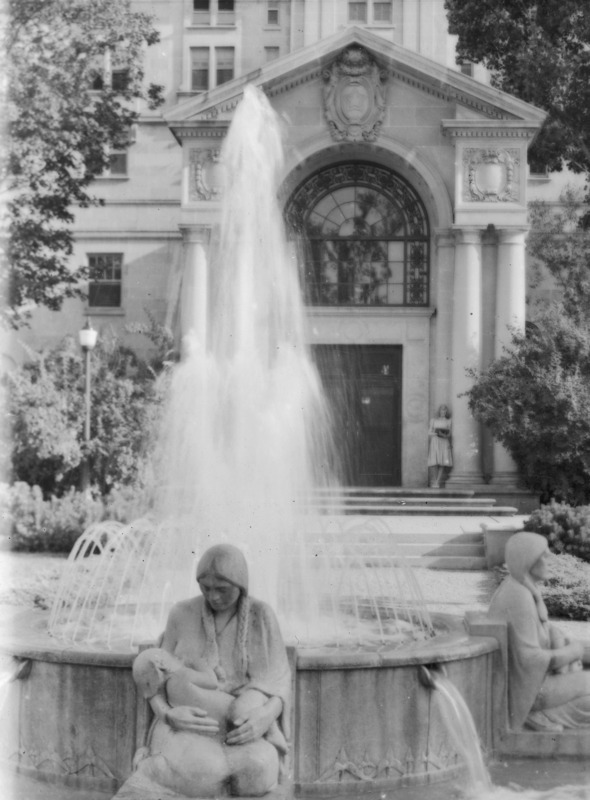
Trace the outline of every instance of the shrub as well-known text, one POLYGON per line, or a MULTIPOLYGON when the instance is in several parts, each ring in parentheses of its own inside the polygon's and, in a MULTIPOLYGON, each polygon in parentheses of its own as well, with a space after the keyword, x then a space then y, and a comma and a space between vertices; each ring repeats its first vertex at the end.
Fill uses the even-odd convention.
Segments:
MULTIPOLYGON (((92 355, 92 386, 90 440, 87 444, 84 439, 85 401, 84 364, 80 349, 72 337, 66 337, 59 345, 43 354, 32 354, 29 362, 5 376, 11 442, 12 480, 40 486, 45 497, 65 494, 80 485, 82 466, 86 459, 89 463, 92 485, 103 495, 119 484, 135 484, 150 438, 156 428, 163 385, 153 367, 139 358, 115 338, 102 337, 92 355)), ((155 365, 164 370, 163 361, 155 365)))
POLYGON ((3 535, 8 539, 11 549, 16 551, 69 553, 80 534, 91 524, 106 518, 127 522, 138 514, 136 495, 129 487, 115 489, 105 499, 72 490, 60 497, 52 496, 44 498, 40 487, 19 482, 10 487, 3 485, 0 489, 0 513, 3 519, 3 535))
MULTIPOLYGON (((552 556, 548 563, 547 576, 543 590, 543 596, 550 617, 580 621, 590 621, 590 565, 575 556, 562 554, 552 556)), ((494 568, 494 576, 500 584, 507 574, 506 566, 494 568)))
POLYGON ((590 565, 571 555, 559 555, 549 560, 548 575, 543 592, 543 596, 550 616, 581 621, 590 621, 590 565))
POLYGON ((550 550, 555 553, 572 555, 590 563, 590 506, 584 506, 572 507, 565 503, 553 502, 536 510, 526 522, 524 526, 525 530, 536 532, 546 537, 548 541, 550 550))
POLYGON ((469 371, 474 383, 467 393, 469 407, 476 418, 487 426, 496 440, 502 443, 511 454, 527 487, 540 494, 543 500, 556 499, 578 504, 590 503, 590 330, 588 326, 565 316, 559 308, 551 308, 543 312, 525 335, 515 333, 510 347, 483 372, 469 371))

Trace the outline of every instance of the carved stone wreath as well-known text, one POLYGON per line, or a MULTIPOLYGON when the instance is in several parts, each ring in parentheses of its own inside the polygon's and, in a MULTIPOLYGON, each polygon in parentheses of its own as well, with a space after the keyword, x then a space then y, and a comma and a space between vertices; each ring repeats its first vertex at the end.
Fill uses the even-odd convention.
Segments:
POLYGON ((221 194, 221 186, 218 177, 218 172, 220 161, 220 149, 191 149, 189 156, 190 173, 189 184, 189 200, 214 200, 219 198, 221 194))
POLYGON ((387 77, 387 72, 379 67, 365 48, 359 45, 350 45, 323 74, 324 80, 324 109, 332 137, 338 141, 375 141, 382 123, 385 111, 385 84, 387 77))
POLYGON ((517 201, 519 197, 519 171, 520 155, 517 149, 510 150, 497 148, 466 148, 463 154, 463 199, 467 201, 502 202, 517 201))

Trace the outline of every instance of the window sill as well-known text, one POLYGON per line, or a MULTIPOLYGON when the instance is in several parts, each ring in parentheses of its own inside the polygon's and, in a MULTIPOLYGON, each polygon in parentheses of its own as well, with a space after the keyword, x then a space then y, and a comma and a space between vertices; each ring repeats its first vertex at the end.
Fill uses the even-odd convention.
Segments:
POLYGON ((549 183, 551 179, 549 173, 530 173, 528 177, 528 182, 539 183, 549 183))
POLYGON ((238 28, 235 22, 230 22, 226 23, 222 22, 216 23, 190 23, 186 25, 186 30, 192 30, 211 31, 212 29, 235 30, 238 28))
POLYGON ((96 318, 96 317, 105 316, 111 317, 118 316, 125 316, 125 312, 123 308, 119 307, 115 307, 87 306, 85 313, 89 316, 96 318))
POLYGON ((93 179, 97 181, 120 182, 129 181, 131 177, 128 175, 100 175, 93 179))

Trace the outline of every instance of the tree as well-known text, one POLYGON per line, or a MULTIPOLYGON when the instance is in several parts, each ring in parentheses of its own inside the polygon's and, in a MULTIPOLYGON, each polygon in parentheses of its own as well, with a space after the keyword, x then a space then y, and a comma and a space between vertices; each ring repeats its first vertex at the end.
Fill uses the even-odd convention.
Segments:
POLYGON ((80 282, 86 275, 83 268, 73 269, 69 263, 73 238, 71 229, 76 207, 86 207, 103 203, 89 191, 92 181, 109 167, 111 151, 126 149, 130 144, 132 126, 138 118, 137 100, 145 99, 152 109, 161 103, 161 86, 144 87, 143 58, 145 48, 160 39, 150 16, 132 11, 128 0, 9 0, 9 19, 4 32, 4 53, 6 58, 8 126, 3 182, 6 191, 9 232, 6 258, 10 269, 5 306, 9 320, 15 327, 27 318, 27 307, 38 303, 58 311, 64 298, 85 295, 80 282))
MULTIPOLYGON (((52 494, 58 496, 79 485, 83 460, 89 459, 93 486, 105 495, 116 484, 133 484, 137 477, 152 434, 157 430, 157 418, 164 387, 158 379, 167 369, 159 373, 116 340, 101 340, 92 354, 91 438, 87 446, 83 438, 85 370, 79 347, 72 337, 66 337, 60 345, 42 354, 31 354, 30 360, 21 368, 7 374, 7 406, 12 434, 12 479, 40 486, 46 496, 52 494)), ((158 354, 153 362, 159 365, 162 359, 158 354)))
POLYGON ((590 327, 590 236, 580 223, 584 210, 579 194, 568 188, 560 195, 560 206, 556 210, 543 201, 534 201, 529 204, 529 217, 531 228, 527 242, 527 250, 532 259, 532 279, 533 285, 548 274, 560 295, 561 306, 566 316, 580 326, 590 327))
POLYGON ((542 203, 533 204, 530 215, 532 227, 527 246, 539 272, 546 271, 555 283, 561 296, 559 301, 539 304, 535 320, 525 335, 513 334, 511 346, 482 373, 470 372, 475 382, 467 394, 470 410, 511 453, 527 486, 540 494, 544 500, 555 498, 577 503, 590 502, 590 234, 579 229, 578 221, 582 208, 570 191, 563 196, 563 210, 556 213, 542 203))
POLYGON ((555 498, 577 503, 590 501, 590 333, 567 317, 561 309, 553 307, 545 311, 540 322, 525 335, 514 335, 511 346, 481 374, 472 373, 474 383, 468 393, 469 407, 476 418, 487 426, 496 440, 500 441, 511 454, 527 487, 540 494, 544 501, 555 498))
POLYGON ((483 64, 491 71, 493 85, 547 111, 548 117, 529 154, 532 167, 537 170, 560 171, 564 164, 576 173, 590 173, 590 5, 587 0, 445 0, 450 32, 458 35, 457 58, 483 64))

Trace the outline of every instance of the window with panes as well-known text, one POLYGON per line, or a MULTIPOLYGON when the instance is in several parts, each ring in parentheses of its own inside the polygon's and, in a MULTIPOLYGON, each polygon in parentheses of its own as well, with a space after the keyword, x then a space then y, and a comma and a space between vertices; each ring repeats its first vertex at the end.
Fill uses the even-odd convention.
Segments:
POLYGON ((88 305, 92 307, 121 307, 122 272, 123 255, 119 253, 88 254, 89 280, 88 305))
POLYGON ((265 54, 265 60, 267 63, 275 60, 279 58, 280 54, 280 48, 276 46, 273 46, 264 48, 265 54))
POLYGON ((270 0, 267 4, 267 25, 279 25, 280 20, 279 15, 279 4, 278 0, 270 0))
POLYGON ((209 47, 196 47, 190 49, 191 65, 191 91, 207 91, 209 88, 209 47))
POLYGON ((383 167, 368 163, 356 162, 335 165, 316 173, 294 192, 286 207, 286 220, 291 231, 303 249, 303 279, 306 301, 310 305, 338 306, 426 306, 429 302, 429 226, 424 206, 413 188, 400 176, 383 167))
POLYGON ((234 47, 215 47, 216 71, 216 86, 220 85, 234 78, 234 47))

